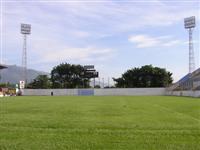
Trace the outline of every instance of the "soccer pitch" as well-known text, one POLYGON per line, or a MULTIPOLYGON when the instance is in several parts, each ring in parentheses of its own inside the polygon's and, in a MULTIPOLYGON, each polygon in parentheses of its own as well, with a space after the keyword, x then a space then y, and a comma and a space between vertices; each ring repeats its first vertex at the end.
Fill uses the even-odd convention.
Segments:
POLYGON ((73 96, 62 97, 9 97, 0 99, 0 149, 5 150, 64 150, 68 149, 99 150, 144 150, 196 150, 200 149, 200 98, 156 96, 100 96, 83 97, 73 96))

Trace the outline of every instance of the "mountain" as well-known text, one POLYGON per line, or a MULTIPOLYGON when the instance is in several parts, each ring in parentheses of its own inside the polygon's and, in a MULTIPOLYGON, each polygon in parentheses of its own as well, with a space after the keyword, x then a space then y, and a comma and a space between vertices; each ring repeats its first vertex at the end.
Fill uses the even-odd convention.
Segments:
MULTIPOLYGON (((22 69, 23 71, 22 67, 21 67, 14 65, 8 65, 7 68, 0 71, 1 78, 0 81, 1 83, 5 83, 8 82, 14 84, 19 83, 20 80, 22 80, 22 69)), ((31 69, 27 69, 27 78, 28 82, 30 82, 34 79, 39 75, 49 75, 49 73, 44 72, 31 69)))

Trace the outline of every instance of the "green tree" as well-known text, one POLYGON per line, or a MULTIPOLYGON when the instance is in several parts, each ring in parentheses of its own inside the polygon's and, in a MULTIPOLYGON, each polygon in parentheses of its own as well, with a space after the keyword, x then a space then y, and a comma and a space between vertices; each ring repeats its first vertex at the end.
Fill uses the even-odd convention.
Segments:
POLYGON ((128 88, 145 87, 165 87, 172 83, 173 81, 172 77, 172 73, 169 72, 162 68, 154 67, 151 65, 146 65, 139 68, 135 68, 128 70, 119 78, 113 78, 113 79, 116 83, 116 85, 114 86, 121 88, 128 88))
POLYGON ((36 77, 32 82, 27 85, 27 88, 40 89, 46 89, 51 88, 51 84, 50 79, 47 75, 40 75, 36 77))
POLYGON ((89 87, 89 80, 86 78, 84 78, 84 67, 80 65, 72 65, 67 63, 63 63, 53 68, 52 72, 51 70, 51 75, 52 87, 55 88, 80 88, 89 87))
POLYGON ((94 89, 95 88, 101 88, 100 85, 95 85, 94 89))

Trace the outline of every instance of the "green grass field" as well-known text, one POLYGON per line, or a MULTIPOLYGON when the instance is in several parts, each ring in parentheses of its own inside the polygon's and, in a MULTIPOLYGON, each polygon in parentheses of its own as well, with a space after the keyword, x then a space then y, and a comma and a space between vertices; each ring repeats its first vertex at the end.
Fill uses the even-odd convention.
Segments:
POLYGON ((140 96, 142 97, 120 96, 115 97, 109 96, 104 96, 100 97, 14 97, 0 98, 0 150, 62 150, 71 149, 76 150, 80 149, 87 150, 145 150, 196 150, 200 149, 200 99, 196 98, 178 97, 140 96))

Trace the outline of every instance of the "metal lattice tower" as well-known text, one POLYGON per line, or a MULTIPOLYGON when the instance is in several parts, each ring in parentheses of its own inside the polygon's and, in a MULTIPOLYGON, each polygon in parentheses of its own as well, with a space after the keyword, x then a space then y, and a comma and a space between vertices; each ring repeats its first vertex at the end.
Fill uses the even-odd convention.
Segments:
POLYGON ((23 41, 24 39, 23 44, 22 59, 22 70, 23 70, 22 74, 22 78, 27 84, 27 53, 26 38, 26 34, 23 34, 23 41))
POLYGON ((31 32, 31 25, 27 24, 21 24, 21 33, 23 36, 23 43, 22 58, 22 71, 23 69, 22 76, 22 81, 26 81, 24 82, 27 83, 27 34, 28 36, 31 32))
POLYGON ((189 73, 192 73, 195 69, 195 58, 193 44, 193 30, 191 27, 189 30, 189 73))
POLYGON ((195 16, 190 17, 186 18, 184 20, 185 29, 188 29, 189 33, 189 73, 192 73, 195 69, 195 58, 193 44, 193 30, 195 27, 195 16))

